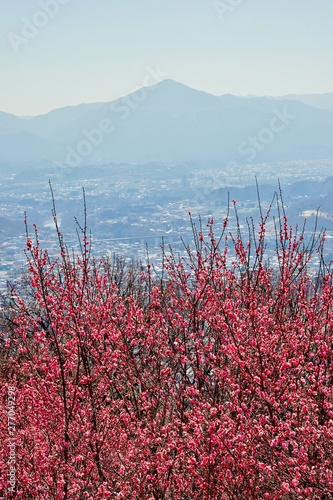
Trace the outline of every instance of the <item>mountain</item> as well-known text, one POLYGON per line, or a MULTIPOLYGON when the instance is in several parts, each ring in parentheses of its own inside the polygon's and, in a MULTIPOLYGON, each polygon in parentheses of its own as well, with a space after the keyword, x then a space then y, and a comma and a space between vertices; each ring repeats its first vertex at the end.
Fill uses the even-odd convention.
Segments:
POLYGON ((308 94, 302 95, 290 94, 277 99, 284 100, 296 100, 302 102, 307 105, 318 108, 333 111, 333 93, 327 93, 323 94, 308 94))
MULTIPOLYGON (((283 161, 301 159, 333 158, 333 110, 308 105, 296 96, 278 99, 267 97, 238 97, 231 95, 215 96, 202 91, 195 90, 173 80, 165 80, 153 86, 142 88, 131 94, 108 103, 85 104, 61 108, 40 116, 24 118, 0 112, 0 162, 51 161, 73 166, 114 162, 146 163, 151 161, 168 162, 197 161, 226 161, 248 162, 283 161)), ((314 96, 313 102, 319 103, 321 96, 314 96)), ((330 99, 323 96, 322 101, 327 103, 330 99)))

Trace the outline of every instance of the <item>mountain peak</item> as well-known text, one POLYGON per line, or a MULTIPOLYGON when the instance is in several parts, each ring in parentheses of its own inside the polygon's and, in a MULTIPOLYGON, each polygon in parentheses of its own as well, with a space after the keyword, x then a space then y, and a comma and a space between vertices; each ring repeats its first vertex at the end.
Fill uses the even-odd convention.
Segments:
POLYGON ((218 97, 169 78, 109 103, 84 105, 62 108, 44 115, 23 120, 11 115, 0 114, 0 149, 2 157, 18 161, 46 159, 66 164, 91 164, 95 162, 139 162, 228 161, 235 158, 238 162, 300 159, 307 158, 333 158, 333 150, 331 141, 333 125, 333 113, 292 100, 279 101, 262 97, 239 97, 228 94, 218 97))
POLYGON ((195 93, 197 94, 199 93, 207 95, 212 95, 207 92, 197 89, 196 89, 178 81, 171 79, 164 79, 151 87, 151 88, 160 89, 164 91, 171 92, 195 93))

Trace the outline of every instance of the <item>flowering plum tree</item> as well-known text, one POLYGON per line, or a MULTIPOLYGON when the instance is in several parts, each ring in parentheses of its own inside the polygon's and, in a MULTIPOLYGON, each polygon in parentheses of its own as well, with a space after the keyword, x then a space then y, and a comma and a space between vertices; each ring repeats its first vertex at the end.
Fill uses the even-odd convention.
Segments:
POLYGON ((274 216, 276 267, 268 264, 266 251, 268 214, 260 217, 257 230, 250 225, 249 239, 244 239, 239 224, 235 235, 228 228, 228 215, 217 238, 212 219, 205 230, 193 223, 194 249, 187 247, 187 259, 178 259, 174 253, 164 251, 164 276, 157 278, 149 264, 144 271, 138 265, 119 272, 106 260, 97 261, 92 258, 85 223, 82 229, 81 254, 72 257, 64 245, 54 214, 59 240, 59 257, 52 259, 41 247, 36 229, 34 240, 27 234, 26 248, 29 267, 30 295, 12 291, 4 313, 6 317, 1 332, 0 392, 4 410, 1 424, 0 491, 4 498, 15 496, 26 499, 82 499, 86 498, 203 500, 214 499, 328 499, 333 497, 333 292, 332 272, 322 258, 324 235, 320 233, 306 242, 305 233, 289 226, 281 201, 277 196, 278 213, 274 216), (16 482, 14 493, 9 490, 7 408, 8 386, 16 387, 16 482), (311 273, 313 258, 320 262, 315 275, 311 273))

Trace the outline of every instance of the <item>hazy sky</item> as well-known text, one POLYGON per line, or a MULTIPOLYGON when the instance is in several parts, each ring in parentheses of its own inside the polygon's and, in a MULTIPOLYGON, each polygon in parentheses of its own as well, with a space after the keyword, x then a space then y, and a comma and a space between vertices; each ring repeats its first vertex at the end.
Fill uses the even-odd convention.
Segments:
POLYGON ((84 102, 108 101, 163 78, 171 78, 193 87, 217 94, 230 93, 234 94, 283 95, 289 93, 320 93, 333 91, 333 67, 332 63, 333 43, 333 0, 0 0, 0 110, 20 115, 34 115, 62 106, 84 102))

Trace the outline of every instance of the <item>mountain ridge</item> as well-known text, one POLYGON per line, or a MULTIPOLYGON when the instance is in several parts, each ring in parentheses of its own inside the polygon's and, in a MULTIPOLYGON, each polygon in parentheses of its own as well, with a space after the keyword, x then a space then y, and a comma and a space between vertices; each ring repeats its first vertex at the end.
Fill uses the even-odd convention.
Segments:
MULTIPOLYGON (((300 99, 269 97, 265 96, 243 97, 228 94, 217 96, 168 79, 149 87, 143 87, 130 94, 106 103, 101 102, 62 107, 41 115, 23 118, 6 112, 0 112, 0 157, 9 161, 36 161, 47 160, 75 166, 94 163, 120 162, 181 161, 236 161, 240 162, 313 158, 333 158, 333 110, 311 106, 300 99), (29 148, 29 136, 32 140, 29 148)), ((311 100, 320 102, 318 95, 313 95, 311 100)))

